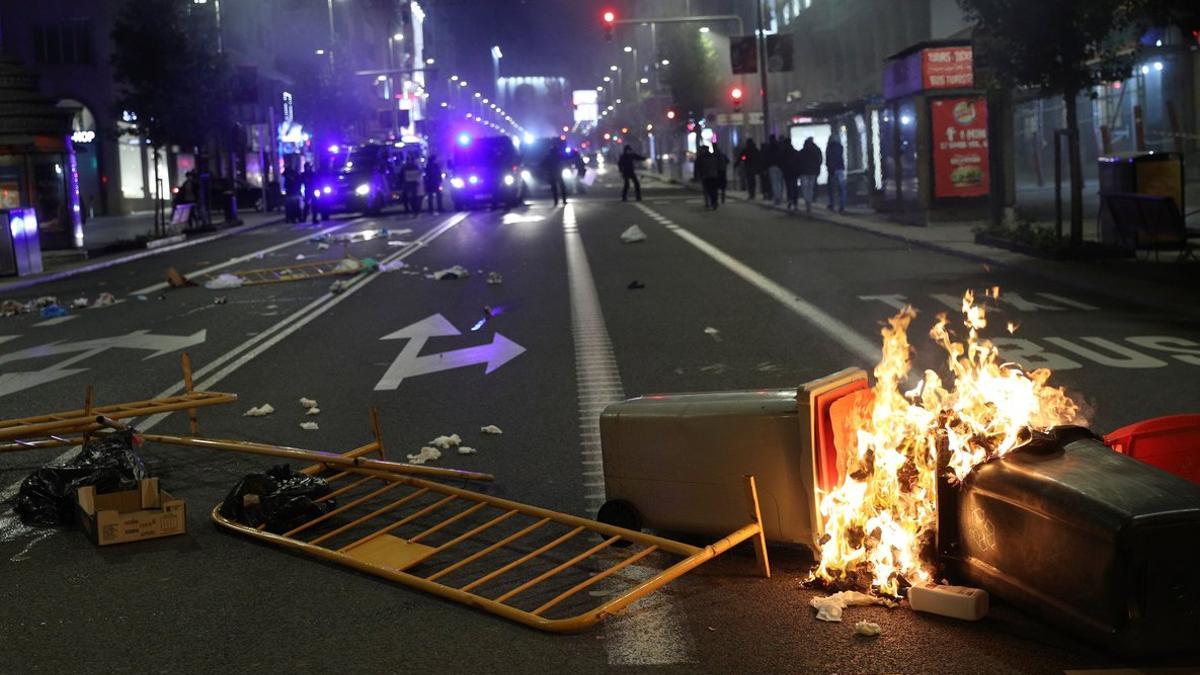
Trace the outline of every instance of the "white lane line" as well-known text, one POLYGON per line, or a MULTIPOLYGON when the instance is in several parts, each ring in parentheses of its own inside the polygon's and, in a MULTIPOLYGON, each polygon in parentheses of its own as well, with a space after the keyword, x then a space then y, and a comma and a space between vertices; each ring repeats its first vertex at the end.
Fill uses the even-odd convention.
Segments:
MULTIPOLYGON (((574 203, 563 208, 563 230, 566 255, 572 331, 575 347, 580 419, 581 452, 585 493, 585 506, 591 516, 605 499, 603 464, 591 458, 599 457, 599 413, 605 405, 625 399, 624 391, 592 274, 577 223, 574 203)), ((631 610, 637 610, 637 621, 611 621, 605 623, 605 646, 610 666, 634 666, 667 665, 692 662, 694 650, 690 636, 684 630, 678 607, 669 595, 657 594, 649 604, 645 598, 632 605, 631 610), (654 631, 645 631, 646 624, 654 626, 654 631)), ((626 569, 629 574, 638 574, 636 565, 626 569)))
MULTIPOLYGON (((793 292, 777 283, 684 228, 672 222, 667 228, 705 254, 805 319, 867 364, 874 364, 880 359, 880 349, 877 341, 868 340, 841 321, 793 292)), ((656 215, 652 209, 639 203, 635 205, 648 215, 656 215)))
MULTIPOLYGON (((283 339, 344 300, 375 279, 382 277, 381 272, 352 278, 350 286, 339 295, 324 294, 258 334, 198 369, 194 373, 197 389, 208 389, 283 339)), ((381 262, 385 263, 406 258, 468 217, 466 213, 459 213, 449 218, 406 247, 384 258, 381 262)), ((148 431, 164 419, 171 413, 160 413, 147 418, 136 426, 139 430, 148 431)), ((161 398, 178 394, 184 390, 184 382, 180 380, 153 398, 161 398)), ((19 480, 0 491, 0 502, 8 499, 20 486, 19 480)), ((6 519, 16 517, 11 513, 0 517, 0 532, 4 532, 7 527, 6 519)), ((53 462, 62 462, 76 452, 77 448, 71 448, 53 462)))
POLYGON ((57 325, 79 318, 80 315, 76 314, 71 314, 48 319, 32 325, 35 327, 45 327, 57 325))
MULTIPOLYGON (((240 256, 200 269, 184 273, 184 276, 190 279, 208 274, 214 271, 254 259, 272 252, 306 242, 313 238, 338 231, 361 221, 364 217, 360 216, 317 231, 311 232, 303 236, 240 256)), ((169 288, 168 283, 160 282, 128 293, 132 296, 151 294, 169 288)))

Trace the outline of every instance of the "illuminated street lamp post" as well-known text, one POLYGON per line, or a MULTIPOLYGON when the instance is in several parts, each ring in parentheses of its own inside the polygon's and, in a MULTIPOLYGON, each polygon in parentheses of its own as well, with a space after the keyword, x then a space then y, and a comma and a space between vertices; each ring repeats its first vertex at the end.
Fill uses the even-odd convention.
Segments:
POLYGON ((491 47, 491 54, 493 66, 494 97, 499 101, 500 95, 499 89, 500 69, 500 59, 503 58, 503 54, 498 44, 491 47))

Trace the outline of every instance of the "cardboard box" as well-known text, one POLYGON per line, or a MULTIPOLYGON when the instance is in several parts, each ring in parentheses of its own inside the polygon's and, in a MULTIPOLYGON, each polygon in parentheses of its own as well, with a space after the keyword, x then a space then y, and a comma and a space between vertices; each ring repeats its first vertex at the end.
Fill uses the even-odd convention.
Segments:
POLYGON ((139 489, 106 494, 96 494, 94 486, 86 486, 78 490, 78 502, 80 521, 85 531, 96 544, 102 546, 182 534, 186 531, 186 511, 184 502, 159 489, 157 477, 140 480, 139 489))

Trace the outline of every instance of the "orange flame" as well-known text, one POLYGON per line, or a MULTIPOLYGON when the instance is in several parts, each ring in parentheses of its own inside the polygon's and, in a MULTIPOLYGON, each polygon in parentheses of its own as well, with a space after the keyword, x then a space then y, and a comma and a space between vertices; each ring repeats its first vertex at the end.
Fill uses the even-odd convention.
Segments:
MULTIPOLYGON (((953 480, 962 481, 977 465, 1006 454, 1028 442, 1032 431, 1068 423, 1081 423, 1078 406, 1059 388, 1046 386, 1051 371, 1042 368, 1029 372, 1014 364, 1002 362, 995 346, 978 333, 987 326, 986 312, 969 291, 963 295, 962 313, 967 335, 965 342, 956 342, 947 327, 947 318, 941 314, 929 335, 946 351, 951 384, 947 388, 935 371, 927 370, 918 385, 905 393, 901 388, 911 368, 907 328, 917 313, 908 306, 883 327, 882 357, 874 372, 876 380, 870 400, 850 417, 856 432, 846 453, 845 470, 838 486, 821 496, 820 509, 825 531, 820 546, 821 562, 811 577, 829 584, 897 596, 902 588, 931 580, 933 572, 937 482, 940 464, 953 480)), ((993 287, 985 295, 998 298, 1000 289, 993 287)))

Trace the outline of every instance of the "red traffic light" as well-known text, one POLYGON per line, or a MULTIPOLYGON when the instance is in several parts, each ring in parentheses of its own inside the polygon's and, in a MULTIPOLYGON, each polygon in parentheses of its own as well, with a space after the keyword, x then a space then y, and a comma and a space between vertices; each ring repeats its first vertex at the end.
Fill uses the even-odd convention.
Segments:
POLYGON ((743 96, 743 90, 739 87, 734 87, 730 93, 733 100, 737 101, 741 100, 743 96))
POLYGON ((610 25, 616 20, 616 16, 614 11, 610 10, 605 10, 602 15, 603 22, 610 25))

